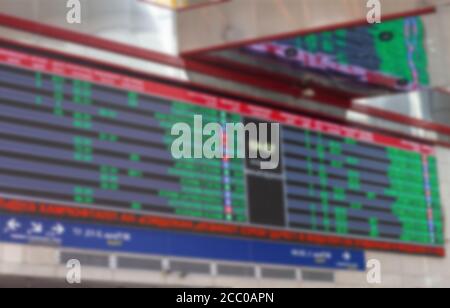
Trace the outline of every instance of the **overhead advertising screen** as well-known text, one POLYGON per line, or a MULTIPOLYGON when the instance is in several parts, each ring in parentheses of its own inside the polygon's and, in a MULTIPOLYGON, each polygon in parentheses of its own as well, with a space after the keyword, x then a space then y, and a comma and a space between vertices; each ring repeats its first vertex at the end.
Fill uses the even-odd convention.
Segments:
POLYGON ((410 17, 377 24, 347 28, 278 40, 250 45, 243 49, 264 56, 280 60, 297 69, 315 71, 330 77, 344 77, 365 84, 403 91, 416 90, 430 85, 430 78, 428 70, 428 57, 425 45, 425 28, 422 17, 410 17))
MULTIPOLYGON (((140 228, 157 231, 172 231, 208 237, 208 241, 231 239, 266 241, 273 243, 319 245, 327 247, 385 250, 417 254, 444 255, 443 227, 435 153, 433 147, 283 112, 219 98, 155 82, 136 79, 91 67, 85 67, 62 61, 0 48, 0 210, 6 215, 24 215, 49 219, 65 219, 99 225, 140 228), (175 138, 172 134, 173 125, 182 122, 195 129, 195 116, 203 116, 203 126, 209 123, 280 123, 279 159, 276 168, 260 169, 261 158, 175 158, 172 149, 175 138)), ((248 136, 250 146, 261 146, 248 136)), ((232 139, 224 133, 221 140, 232 139)))

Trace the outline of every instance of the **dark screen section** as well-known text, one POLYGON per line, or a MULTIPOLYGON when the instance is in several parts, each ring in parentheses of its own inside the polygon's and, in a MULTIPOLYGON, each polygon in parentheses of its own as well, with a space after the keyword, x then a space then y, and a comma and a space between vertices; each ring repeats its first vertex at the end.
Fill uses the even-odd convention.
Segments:
POLYGON ((257 224, 281 227, 286 225, 283 185, 281 180, 276 179, 266 178, 261 176, 249 175, 247 178, 247 184, 249 203, 249 210, 250 222, 253 224, 257 224))

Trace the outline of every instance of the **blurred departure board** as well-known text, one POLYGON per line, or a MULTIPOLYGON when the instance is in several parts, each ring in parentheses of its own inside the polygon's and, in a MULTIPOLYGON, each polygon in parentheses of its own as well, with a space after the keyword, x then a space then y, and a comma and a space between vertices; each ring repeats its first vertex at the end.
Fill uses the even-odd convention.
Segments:
POLYGON ((270 55, 290 62, 304 69, 310 69, 353 78, 361 82, 402 90, 413 90, 430 84, 428 69, 428 58, 425 46, 425 33, 424 24, 420 16, 383 22, 379 24, 348 28, 297 37, 276 41, 256 44, 248 47, 249 50, 266 55, 270 55))
POLYGON ((0 49, 0 210, 94 220, 99 223, 117 222, 141 226, 181 229, 185 231, 283 241, 443 255, 443 229, 436 160, 433 147, 278 111, 227 100, 163 84, 136 79, 96 69, 0 49), (171 145, 175 138, 170 134, 174 123, 184 122, 193 127, 195 115, 202 115, 206 124, 277 122, 281 124, 281 157, 277 169, 262 170, 256 167, 258 159, 173 159, 171 145))

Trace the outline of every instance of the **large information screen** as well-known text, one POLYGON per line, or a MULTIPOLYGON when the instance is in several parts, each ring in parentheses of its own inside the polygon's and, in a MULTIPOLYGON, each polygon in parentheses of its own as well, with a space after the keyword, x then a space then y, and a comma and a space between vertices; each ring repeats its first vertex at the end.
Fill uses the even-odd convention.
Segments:
POLYGON ((158 83, 136 79, 90 67, 84 67, 56 60, 0 49, 0 211, 118 224, 240 238, 394 251, 424 254, 443 255, 443 229, 435 153, 432 147, 347 127, 207 95, 158 83), (175 137, 171 135, 171 127, 177 122, 193 123, 194 115, 202 115, 206 122, 229 123, 277 122, 281 124, 281 159, 278 169, 259 170, 251 159, 174 159, 171 152, 171 145, 175 137))

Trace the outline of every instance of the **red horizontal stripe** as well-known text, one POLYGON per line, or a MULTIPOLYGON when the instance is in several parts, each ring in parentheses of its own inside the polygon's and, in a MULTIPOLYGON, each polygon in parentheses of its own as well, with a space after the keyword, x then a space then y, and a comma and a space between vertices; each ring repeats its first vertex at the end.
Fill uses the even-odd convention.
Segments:
POLYGON ((333 247, 343 247, 372 250, 389 251, 423 255, 445 256, 445 249, 441 247, 416 245, 412 244, 392 243, 380 241, 321 235, 312 233, 290 231, 221 223, 214 223, 203 221, 197 221, 185 219, 169 218, 161 216, 124 213, 108 210, 98 210, 89 208, 73 207, 63 205, 6 198, 0 197, 0 211, 10 213, 42 216, 61 219, 72 219, 102 223, 129 225, 148 228, 153 228, 178 231, 227 236, 235 236, 253 239, 280 241, 321 245, 333 247))

